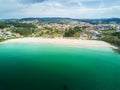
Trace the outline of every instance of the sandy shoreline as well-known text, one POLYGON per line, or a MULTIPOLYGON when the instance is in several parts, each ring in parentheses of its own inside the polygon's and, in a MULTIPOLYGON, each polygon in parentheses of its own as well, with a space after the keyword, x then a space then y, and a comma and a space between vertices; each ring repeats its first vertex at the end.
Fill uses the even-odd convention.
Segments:
POLYGON ((3 42, 1 42, 1 44, 8 43, 32 43, 47 44, 55 44, 64 45, 79 46, 94 47, 96 47, 101 48, 99 47, 103 48, 101 47, 106 48, 116 48, 114 49, 118 48, 110 44, 103 41, 91 40, 79 40, 75 39, 77 40, 73 39, 66 39, 62 38, 60 39, 56 38, 52 39, 48 38, 34 38, 28 37, 30 38, 21 38, 9 40, 7 40, 3 42))

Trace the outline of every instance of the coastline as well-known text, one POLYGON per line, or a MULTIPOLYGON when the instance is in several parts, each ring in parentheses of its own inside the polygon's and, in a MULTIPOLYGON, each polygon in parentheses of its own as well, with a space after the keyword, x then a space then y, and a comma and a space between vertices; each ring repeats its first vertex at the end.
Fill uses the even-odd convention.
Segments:
POLYGON ((72 39, 58 38, 38 38, 30 37, 26 37, 24 38, 20 38, 8 40, 1 42, 0 43, 0 44, 11 43, 30 43, 43 44, 47 44, 62 45, 76 46, 83 47, 81 46, 90 47, 104 48, 108 48, 119 49, 117 47, 112 45, 108 43, 103 41, 93 40, 83 40, 79 39, 81 40, 76 39, 72 39))

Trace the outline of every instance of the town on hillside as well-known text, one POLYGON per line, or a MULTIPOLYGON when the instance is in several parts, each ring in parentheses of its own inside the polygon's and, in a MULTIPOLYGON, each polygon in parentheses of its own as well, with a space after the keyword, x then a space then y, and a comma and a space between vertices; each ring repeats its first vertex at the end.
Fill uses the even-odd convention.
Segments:
POLYGON ((26 37, 36 37, 53 38, 65 38, 80 39, 84 40, 89 39, 87 40, 93 39, 102 40, 115 44, 118 44, 119 46, 120 40, 120 24, 112 23, 114 24, 101 24, 103 23, 97 24, 93 24, 86 22, 80 22, 78 23, 74 21, 72 21, 69 23, 45 23, 34 20, 32 21, 21 21, 13 22, 0 21, 0 39, 1 41, 7 39, 13 38, 26 37), (116 42, 117 40, 117 43, 116 42))

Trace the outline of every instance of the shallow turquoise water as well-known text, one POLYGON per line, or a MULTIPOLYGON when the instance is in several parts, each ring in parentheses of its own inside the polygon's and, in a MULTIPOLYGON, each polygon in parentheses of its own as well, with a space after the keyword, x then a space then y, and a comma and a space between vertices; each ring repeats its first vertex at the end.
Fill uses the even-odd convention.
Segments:
POLYGON ((107 48, 103 49, 91 48, 81 47, 83 48, 73 47, 61 46, 49 45, 29 44, 1 44, 0 47, 0 90, 120 90, 120 54, 117 53, 107 48))

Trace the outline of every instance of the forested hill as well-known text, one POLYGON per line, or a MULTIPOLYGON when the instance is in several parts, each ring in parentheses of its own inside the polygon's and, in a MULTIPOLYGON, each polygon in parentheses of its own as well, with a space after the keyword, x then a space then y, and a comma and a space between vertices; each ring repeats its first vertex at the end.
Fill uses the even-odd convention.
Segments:
POLYGON ((51 17, 48 17, 44 18, 29 18, 15 19, 4 19, 1 21, 11 21, 9 22, 14 21, 36 21, 46 23, 76 23, 85 22, 93 24, 101 24, 99 23, 106 24, 112 24, 110 23, 114 24, 116 24, 114 23, 120 24, 120 18, 112 18, 98 19, 79 19, 65 18, 51 17))

